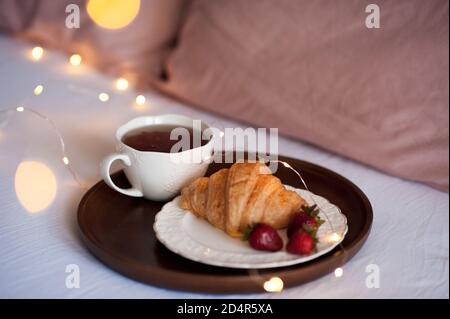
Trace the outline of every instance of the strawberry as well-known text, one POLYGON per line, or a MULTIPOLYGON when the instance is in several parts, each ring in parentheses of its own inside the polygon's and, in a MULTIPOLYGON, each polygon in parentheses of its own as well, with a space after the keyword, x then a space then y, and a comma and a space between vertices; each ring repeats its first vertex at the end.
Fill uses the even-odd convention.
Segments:
POLYGON ((280 251, 283 247, 283 240, 275 229, 269 225, 261 223, 257 223, 254 227, 250 232, 248 239, 251 247, 257 250, 272 251, 280 251))
POLYGON ((319 222, 317 218, 313 217, 308 215, 308 216, 303 224, 303 227, 306 227, 307 229, 311 229, 314 233, 317 232, 317 231, 319 227, 319 222))
POLYGON ((318 215, 319 211, 316 204, 312 206, 302 206, 302 210, 294 215, 291 221, 288 226, 287 233, 288 237, 291 237, 293 233, 302 228, 304 228, 311 231, 315 234, 320 226, 324 222, 318 215))
POLYGON ((303 224, 306 223, 309 218, 309 215, 302 211, 298 212, 295 213, 295 214, 292 218, 288 226, 287 230, 287 234, 289 238, 290 238, 292 234, 296 232, 297 230, 301 229, 303 224))
POLYGON ((317 240, 313 237, 314 236, 303 229, 299 229, 291 235, 286 248, 289 253, 301 255, 306 255, 310 254, 314 251, 317 240))

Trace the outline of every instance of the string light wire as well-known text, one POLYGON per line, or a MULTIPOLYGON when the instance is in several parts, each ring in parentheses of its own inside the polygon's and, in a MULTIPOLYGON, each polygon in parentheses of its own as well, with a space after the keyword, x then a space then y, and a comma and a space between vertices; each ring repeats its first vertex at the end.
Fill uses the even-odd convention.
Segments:
MULTIPOLYGON (((300 172, 299 172, 295 169, 288 163, 284 161, 280 160, 271 160, 269 161, 281 163, 283 166, 289 169, 295 173, 299 178, 301 182, 307 191, 310 191, 308 186, 300 172)), ((333 238, 336 235, 340 236, 335 230, 333 224, 324 210, 321 209, 320 204, 315 201, 314 196, 310 196, 314 204, 317 205, 322 212, 326 218, 331 228, 333 238)), ((343 255, 343 264, 345 263, 348 257, 348 254, 346 250, 341 241, 338 245, 343 255)), ((335 277, 341 277, 343 272, 341 267, 336 268, 336 269, 340 275, 335 277)))
MULTIPOLYGON (((42 113, 31 108, 20 106, 19 107, 4 110, 0 110, 0 115, 4 114, 9 115, 12 113, 22 112, 26 112, 47 122, 50 126, 58 138, 61 150, 62 160, 69 171, 72 177, 81 188, 86 189, 88 188, 83 185, 75 172, 71 166, 69 159, 66 153, 66 145, 62 136, 62 135, 53 121, 48 117, 42 113)), ((269 280, 265 279, 260 275, 258 270, 254 269, 248 271, 250 276, 259 282, 264 282, 263 287, 266 291, 270 292, 281 291, 283 288, 283 281, 279 278, 272 278, 269 280), (275 282, 280 288, 272 290, 275 282)), ((68 89, 75 92, 90 95, 97 95, 97 98, 104 102, 109 101, 109 95, 103 92, 99 95, 93 90, 82 88, 69 84, 68 89)), ((300 173, 289 164, 287 162, 279 160, 269 160, 271 161, 280 163, 285 167, 293 171, 298 177, 305 188, 305 189, 309 191, 308 185, 300 173)), ((43 48, 37 47, 32 50, 32 56, 36 61, 41 59, 43 55, 43 48)), ((118 90, 124 90, 128 87, 128 83, 119 79, 120 82, 116 82, 116 86, 118 90)), ((135 102, 139 105, 143 105, 145 102, 145 96, 138 95, 135 102)), ((343 254, 343 263, 345 263, 347 252, 340 241, 339 246, 343 254)), ((324 214, 334 234, 332 235, 336 235, 334 227, 326 213, 324 211, 324 214)), ((336 278, 342 276, 342 268, 338 267, 335 271, 336 278), (337 270, 339 275, 336 275, 337 270)), ((81 56, 78 62, 71 59, 76 55, 73 55, 70 60, 71 65, 79 65, 81 61, 81 56)), ((311 196, 313 203, 317 205, 320 210, 320 205, 315 201, 313 196, 311 196)), ((36 96, 43 92, 41 92, 35 93, 36 96)))
POLYGON ((42 113, 35 110, 27 107, 20 106, 12 109, 0 110, 0 114, 6 114, 6 116, 19 112, 28 113, 45 121, 48 123, 57 137, 60 145, 61 150, 62 160, 65 165, 69 171, 72 177, 81 188, 86 189, 87 187, 83 185, 75 172, 70 164, 66 151, 66 145, 62 136, 62 135, 55 124, 52 120, 42 113))

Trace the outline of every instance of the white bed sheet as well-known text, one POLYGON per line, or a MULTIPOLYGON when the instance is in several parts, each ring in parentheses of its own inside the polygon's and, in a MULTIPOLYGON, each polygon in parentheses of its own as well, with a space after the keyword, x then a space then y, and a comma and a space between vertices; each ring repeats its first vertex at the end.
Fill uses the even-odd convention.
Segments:
MULTIPOLYGON (((84 192, 73 180, 62 162, 56 138, 44 122, 32 118, 26 113, 15 113, 6 121, 0 122, 0 297, 51 298, 207 298, 218 295, 199 294, 159 288, 137 282, 114 272, 94 258, 80 242, 76 222, 76 207, 84 192), (48 165, 57 178, 58 187, 55 199, 45 211, 34 214, 27 213, 18 201, 14 188, 14 179, 17 166, 23 160, 38 160, 48 165), (80 289, 68 289, 65 284, 67 264, 77 264, 80 269, 80 289)), ((314 281, 276 294, 220 295, 221 297, 270 298, 449 298, 449 195, 420 184, 389 176, 362 165, 300 142, 280 138, 279 153, 313 162, 336 171, 354 182, 366 193, 374 208, 374 222, 370 236, 360 252, 343 267, 343 277, 337 278, 331 274, 314 281), (366 267, 371 264, 379 265, 380 272, 380 288, 366 287, 366 267)), ((135 92, 118 93, 113 91, 113 79, 84 67, 76 69, 67 66, 66 58, 58 53, 46 52, 42 61, 35 63, 28 58, 30 46, 0 36, 0 110, 21 105, 39 110, 52 119, 63 134, 71 163, 83 182, 89 186, 99 180, 98 164, 103 157, 114 150, 113 132, 118 125, 135 116, 146 114, 179 113, 200 118, 223 127, 234 127, 240 124, 195 109, 150 91, 145 92, 149 102, 143 110, 132 107, 135 92), (99 102, 97 95, 100 91, 110 92, 112 98, 106 103, 99 102), (39 84, 44 85, 44 92, 38 97, 32 96, 33 88, 39 84)))

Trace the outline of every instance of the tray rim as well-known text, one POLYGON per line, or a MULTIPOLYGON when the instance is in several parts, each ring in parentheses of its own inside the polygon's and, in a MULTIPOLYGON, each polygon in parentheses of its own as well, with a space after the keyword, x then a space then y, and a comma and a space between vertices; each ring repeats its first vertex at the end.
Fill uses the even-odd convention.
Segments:
MULTIPOLYGON (((90 197, 96 190, 104 185, 104 180, 98 181, 84 194, 78 206, 77 213, 77 222, 82 241, 93 255, 108 267, 117 271, 121 274, 138 281, 163 288, 194 292, 213 293, 236 293, 265 292, 262 288, 261 282, 275 276, 280 276, 286 284, 284 288, 291 287, 322 277, 330 272, 328 261, 334 257, 334 264, 342 265, 348 261, 358 252, 369 236, 373 222, 373 211, 372 206, 368 198, 361 189, 348 179, 337 173, 325 167, 306 161, 285 156, 278 157, 286 162, 293 161, 314 171, 322 171, 345 184, 358 195, 365 209, 365 221, 361 230, 353 240, 347 245, 345 254, 336 248, 324 255, 307 263, 279 268, 254 270, 255 271, 271 271, 271 274, 259 274, 257 279, 250 277, 248 273, 230 275, 226 277, 214 278, 214 286, 202 284, 204 279, 211 279, 211 275, 203 273, 188 274, 190 276, 179 276, 179 271, 160 267, 136 264, 133 259, 122 256, 107 248, 100 245, 95 236, 84 227, 82 212, 90 197), (303 272, 312 274, 309 280, 294 278, 300 267, 303 272), (177 280, 171 279, 167 280, 167 275, 170 279, 174 275, 177 280), (237 283, 241 289, 235 288, 237 283)), ((122 174, 122 169, 112 174, 113 177, 122 174)))

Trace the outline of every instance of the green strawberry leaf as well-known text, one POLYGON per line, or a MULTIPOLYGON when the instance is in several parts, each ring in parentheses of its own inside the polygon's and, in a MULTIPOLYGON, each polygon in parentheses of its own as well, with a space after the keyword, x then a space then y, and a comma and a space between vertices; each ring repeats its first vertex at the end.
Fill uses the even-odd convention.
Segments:
POLYGON ((305 224, 303 224, 302 227, 309 235, 313 236, 314 232, 314 231, 309 225, 305 224))
POLYGON ((303 224, 302 227, 312 238, 314 242, 315 246, 319 241, 319 240, 317 236, 317 230, 314 229, 309 226, 310 225, 303 224))
POLYGON ((253 230, 253 227, 250 227, 246 228, 243 232, 242 241, 247 241, 249 238, 253 230))
POLYGON ((302 210, 307 214, 313 217, 319 216, 318 215, 319 213, 319 209, 318 209, 316 204, 315 204, 311 206, 307 206, 303 205, 302 207, 302 210))
POLYGON ((319 217, 317 219, 318 228, 319 227, 326 222, 324 221, 326 220, 324 220, 319 217))

